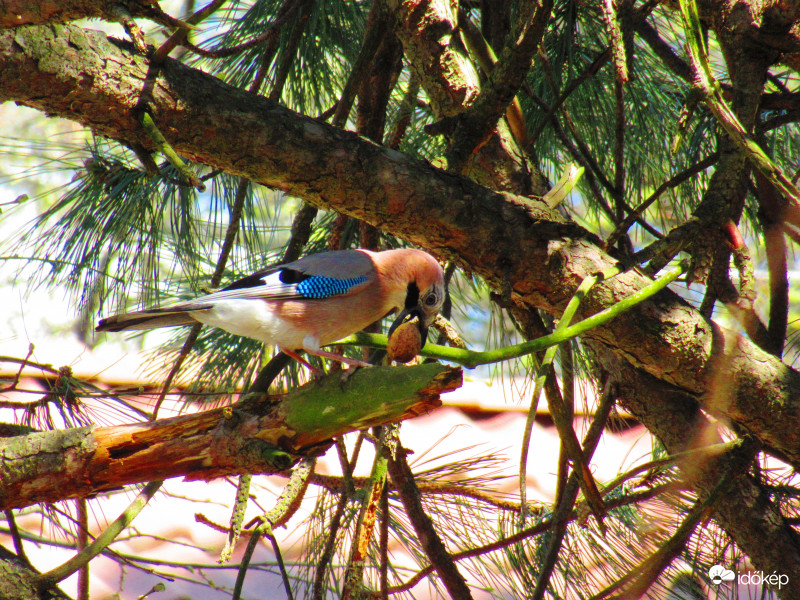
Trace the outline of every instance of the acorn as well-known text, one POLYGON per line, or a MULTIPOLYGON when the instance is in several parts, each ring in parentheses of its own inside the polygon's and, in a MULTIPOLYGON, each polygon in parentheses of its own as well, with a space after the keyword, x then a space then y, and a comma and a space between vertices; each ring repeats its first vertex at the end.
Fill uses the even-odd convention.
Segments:
POLYGON ((390 362, 393 361, 404 363, 408 363, 416 357, 421 349, 423 342, 420 326, 419 316, 412 316, 397 326, 389 335, 387 346, 387 354, 390 362))

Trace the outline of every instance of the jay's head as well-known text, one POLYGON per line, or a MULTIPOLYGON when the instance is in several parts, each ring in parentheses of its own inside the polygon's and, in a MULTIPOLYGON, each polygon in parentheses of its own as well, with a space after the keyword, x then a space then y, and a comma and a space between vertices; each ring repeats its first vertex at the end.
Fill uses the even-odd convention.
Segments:
POLYGON ((446 294, 443 270, 437 261, 431 256, 424 252, 416 250, 405 250, 408 254, 404 257, 405 273, 407 282, 403 307, 390 328, 389 335, 401 324, 416 318, 421 335, 423 346, 427 337, 427 329, 433 322, 440 311, 444 302, 446 294))

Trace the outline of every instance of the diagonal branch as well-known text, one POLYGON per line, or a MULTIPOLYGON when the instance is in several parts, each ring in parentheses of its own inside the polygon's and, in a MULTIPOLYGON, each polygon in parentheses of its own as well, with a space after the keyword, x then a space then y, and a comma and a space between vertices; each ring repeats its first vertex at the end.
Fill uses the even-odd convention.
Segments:
POLYGON ((425 553, 431 561, 431 565, 443 582, 451 598, 462 600, 468 600, 472 598, 470 590, 447 549, 436 531, 430 518, 424 511, 413 474, 408 464, 402 447, 398 445, 396 456, 389 459, 388 468, 392 481, 396 487, 403 505, 425 553))
POLYGON ((544 0, 534 9, 531 2, 523 2, 517 12, 523 17, 519 26, 517 37, 504 48, 490 72, 488 78, 476 99, 464 112, 458 115, 456 128, 452 136, 450 147, 447 154, 448 167, 455 172, 462 172, 471 156, 481 147, 496 130, 498 121, 504 114, 524 82, 526 76, 530 70, 533 57, 537 51, 552 9, 553 0, 544 0))

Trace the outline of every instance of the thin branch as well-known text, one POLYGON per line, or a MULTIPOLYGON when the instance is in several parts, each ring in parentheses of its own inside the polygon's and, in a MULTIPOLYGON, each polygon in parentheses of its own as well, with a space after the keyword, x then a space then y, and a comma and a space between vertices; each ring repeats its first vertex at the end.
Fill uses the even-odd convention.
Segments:
POLYGON ((672 46, 662 39, 656 29, 644 18, 641 17, 634 19, 634 27, 641 38, 649 45, 651 49, 671 71, 687 82, 692 82, 692 66, 674 52, 672 46))
POLYGON ((237 488, 228 528, 225 533, 227 534, 225 544, 220 554, 219 563, 224 564, 229 560, 235 548, 236 543, 240 535, 249 498, 249 492, 252 479, 252 474, 243 474, 238 477, 237 488))
POLYGON ((705 158, 677 174, 661 184, 655 191, 630 213, 623 220, 609 236, 605 244, 606 248, 612 247, 620 236, 624 234, 637 219, 642 216, 643 212, 667 190, 674 188, 715 164, 719 157, 719 153, 715 152, 705 158))
POLYGON ((535 144, 548 121, 557 119, 556 114, 572 93, 585 82, 594 77, 609 60, 611 57, 611 49, 607 48, 601 52, 583 72, 569 82, 555 101, 549 105, 538 127, 530 136, 530 143, 535 144))
POLYGON ((414 476, 407 462, 404 449, 398 444, 397 455, 389 460, 388 467, 391 478, 396 486, 407 515, 416 533, 420 544, 430 561, 433 568, 441 579, 451 598, 462 600, 471 599, 472 595, 463 577, 456 566, 453 558, 437 533, 430 518, 424 511, 414 476))
MULTIPOLYGON (((572 343, 566 343, 559 346, 559 352, 561 367, 561 380, 563 392, 563 405, 565 409, 565 415, 571 424, 574 418, 575 383, 574 362, 574 349, 572 343)), ((567 482, 569 470, 569 454, 564 442, 562 440, 559 450, 555 497, 554 502, 557 506, 560 502, 567 482)))
POLYGON ((285 2, 279 10, 274 20, 268 24, 265 30, 257 36, 247 41, 232 47, 211 50, 199 47, 189 42, 186 36, 179 44, 194 53, 205 58, 218 59, 229 57, 243 52, 266 42, 271 42, 278 37, 279 28, 287 22, 301 3, 297 2, 285 2))
MULTIPOLYGON (((281 58, 276 68, 273 87, 269 95, 269 99, 278 102, 281 98, 284 86, 294 60, 296 59, 297 51, 304 32, 309 20, 314 3, 314 0, 300 0, 298 3, 300 12, 296 18, 286 43, 281 49, 281 58)), ((289 0, 285 0, 284 7, 292 4, 289 0)))
POLYGON ((616 80, 618 84, 623 85, 628 81, 629 77, 625 46, 618 16, 614 0, 604 0, 601 4, 601 9, 606 28, 609 38, 609 43, 614 61, 616 80))
POLYGON ((205 191, 206 187, 202 180, 199 178, 192 168, 188 166, 172 147, 166 139, 155 123, 150 113, 145 110, 141 116, 141 124, 157 148, 180 174, 188 184, 200 191, 205 191))
MULTIPOLYGON (((732 250, 733 261, 739 274, 739 284, 738 288, 729 280, 727 266, 723 260, 714 279, 720 279, 710 286, 707 295, 722 301, 726 307, 743 328, 752 341, 762 349, 772 354, 777 354, 782 348, 783 342, 782 338, 776 346, 766 327, 755 309, 756 290, 752 262, 745 246, 732 250)), ((717 269, 711 272, 716 273, 717 269)))
POLYGON ((294 600, 290 578, 284 563, 279 545, 274 533, 270 530, 264 534, 270 541, 275 555, 288 600, 294 600))
MULTIPOLYGON (((323 551, 316 566, 312 596, 313 600, 321 600, 323 596, 323 588, 325 575, 336 548, 336 540, 348 501, 353 497, 350 492, 353 486, 342 485, 341 494, 332 519, 328 527, 328 534, 323 551)), ((352 473, 357 462, 365 435, 365 430, 361 430, 357 439, 350 460, 342 460, 343 472, 352 473)), ((314 474, 314 478, 325 477, 314 474)), ((366 486, 366 477, 362 483, 366 486)), ((342 482, 346 481, 342 477, 342 482)))
MULTIPOLYGON (((185 43, 188 37, 189 28, 180 28, 173 33, 152 55, 152 60, 156 65, 164 61, 172 50, 178 45, 185 43)), ((196 25, 212 14, 223 5, 226 0, 213 0, 205 7, 197 11, 185 20, 188 25, 196 25)))
POLYGON ((8 532, 11 536, 15 552, 20 561, 30 567, 31 567, 31 563, 25 553, 21 535, 12 510, 7 508, 4 513, 9 530, 8 532))
POLYGON ((791 225, 787 223, 784 223, 782 229, 785 234, 797 245, 800 245, 800 232, 791 225))
MULTIPOLYGON (((308 481, 315 468, 316 459, 312 457, 302 459, 294 469, 289 481, 281 493, 272 509, 255 520, 260 523, 252 533, 239 567, 232 597, 236 600, 240 597, 242 588, 249 564, 258 542, 263 534, 274 540, 272 533, 273 529, 284 525, 298 509, 301 503, 308 485, 308 481)), ((280 551, 274 541, 277 560, 281 565, 280 551)), ((291 599, 291 590, 284 576, 284 581, 287 586, 288 592, 291 599)), ((281 573, 286 573, 284 568, 281 573)))
POLYGON ((38 577, 38 586, 40 590, 44 591, 71 575, 80 569, 105 549, 121 532, 127 528, 160 487, 163 481, 155 481, 147 484, 130 506, 91 543, 83 550, 61 565, 43 574, 38 577))
POLYGON ((384 486, 381 497, 380 506, 379 556, 380 558, 379 567, 379 588, 381 595, 381 600, 388 600, 388 594, 389 546, 389 537, 390 511, 388 499, 388 486, 384 486))
POLYGON ((363 498, 352 542, 351 550, 344 576, 342 599, 349 600, 359 597, 363 584, 363 573, 368 555, 368 549, 376 522, 380 500, 383 494, 387 478, 388 464, 390 458, 395 452, 398 442, 399 424, 394 424, 382 426, 378 445, 369 481, 364 490, 363 498))
POLYGON ((391 148, 398 149, 411 122, 414 110, 415 102, 419 94, 420 86, 419 75, 413 72, 409 75, 408 87, 398 108, 395 122, 385 140, 385 145, 391 148))
MULTIPOLYGON (((573 509, 580 486, 581 475, 579 471, 573 470, 553 515, 553 533, 548 543, 531 597, 534 600, 542 599, 549 584, 551 576, 559 555, 567 529, 570 513, 573 509)), ((586 465, 590 462, 606 424, 616 397, 616 390, 613 391, 609 377, 600 400, 600 404, 593 420, 584 438, 582 450, 582 457, 586 465)), ((601 502, 606 511, 609 507, 601 502)))
MULTIPOLYGON (((555 519, 551 517, 523 530, 478 547, 471 548, 452 554, 453 560, 458 561, 473 558, 504 549, 552 529, 555 523, 555 519)), ((611 509, 643 502, 675 490, 676 484, 671 482, 608 501, 607 506, 611 509)), ((434 572, 434 565, 428 565, 401 584, 388 588, 387 593, 391 595, 408 591, 418 584, 426 577, 434 572)), ((571 522, 581 518, 581 508, 572 510, 566 519, 571 522)), ((379 591, 365 594, 370 598, 379 598, 379 591)))
MULTIPOLYGON (((85 550, 89 542, 87 498, 80 498, 75 501, 76 505, 77 548, 79 553, 85 550)), ((89 580, 89 563, 87 562, 78 570, 77 593, 78 600, 89 600, 90 587, 89 580)))
MULTIPOLYGON (((131 40, 138 53, 142 55, 147 55, 147 46, 144 38, 144 34, 128 10, 119 3, 111 8, 111 14, 116 20, 122 24, 126 32, 131 40)), ((183 28, 178 31, 185 31, 183 28)))
POLYGON ((757 187, 756 192, 760 206, 757 217, 764 230, 764 241, 769 277, 769 320, 767 328, 767 336, 769 340, 769 351, 777 356, 782 356, 788 325, 789 301, 789 289, 787 254, 787 248, 784 232, 781 202, 776 190, 759 171, 755 172, 757 187))
POLYGON ((336 540, 344 513, 346 507, 350 497, 346 493, 342 493, 339 498, 335 511, 331 520, 327 525, 328 535, 321 555, 316 566, 311 597, 314 600, 322 600, 324 597, 324 584, 328 566, 333 556, 336 549, 336 540))
POLYGON ((369 23, 359 54, 345 84, 332 119, 332 124, 337 127, 344 127, 347 121, 358 91, 367 76, 372 60, 378 49, 391 24, 389 11, 382 0, 377 0, 372 5, 369 23))
MULTIPOLYGON (((560 437, 579 477, 580 486, 586 497, 598 522, 602 529, 602 518, 605 512, 604 506, 595 482, 585 460, 567 412, 557 388, 546 395, 549 408, 560 437)), ((551 346, 546 351, 537 369, 537 373, 531 406, 528 412, 524 433, 520 463, 519 485, 522 510, 521 515, 521 524, 526 522, 526 491, 527 483, 526 472, 530 438, 540 395, 547 377, 552 371, 552 363, 558 346, 551 346)), ((584 297, 597 282, 616 275, 620 272, 618 268, 612 268, 606 272, 587 277, 578 287, 566 307, 558 324, 553 333, 555 335, 567 329, 576 313, 584 297)))

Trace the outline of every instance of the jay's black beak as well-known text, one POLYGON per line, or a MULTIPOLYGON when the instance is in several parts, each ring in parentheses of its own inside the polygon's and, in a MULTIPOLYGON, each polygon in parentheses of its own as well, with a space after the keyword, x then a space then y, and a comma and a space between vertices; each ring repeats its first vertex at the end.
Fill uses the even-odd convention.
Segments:
POLYGON ((401 311, 393 322, 389 329, 388 336, 391 337, 393 332, 402 324, 417 318, 416 324, 420 332, 421 340, 421 347, 425 345, 428 333, 428 326, 424 325, 423 311, 418 305, 401 311))

